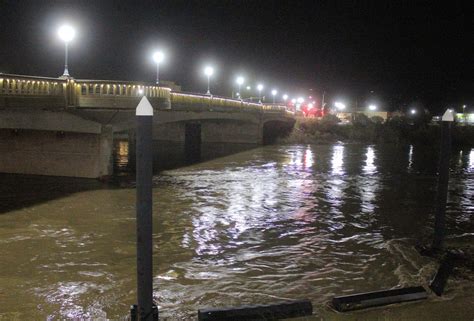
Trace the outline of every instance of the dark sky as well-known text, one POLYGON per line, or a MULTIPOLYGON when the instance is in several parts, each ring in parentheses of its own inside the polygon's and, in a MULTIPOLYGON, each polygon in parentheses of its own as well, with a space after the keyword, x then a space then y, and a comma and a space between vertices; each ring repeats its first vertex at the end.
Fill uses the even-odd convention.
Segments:
POLYGON ((214 93, 230 95, 233 80, 238 73, 243 73, 254 84, 258 81, 294 95, 307 93, 311 87, 317 97, 324 89, 330 99, 343 99, 350 103, 372 100, 393 109, 401 105, 422 104, 432 110, 464 104, 472 106, 474 102, 473 4, 469 1, 318 1, 212 0, 192 1, 169 0, 141 1, 50 1, 0 0, 0 72, 47 76, 58 76, 62 74, 63 48, 56 35, 56 28, 64 21, 68 21, 79 29, 77 37, 71 44, 70 71, 74 78, 136 80, 154 81, 155 70, 151 57, 154 48, 165 47, 168 58, 161 69, 161 78, 176 81, 187 91, 205 92, 206 82, 201 70, 205 62, 212 62, 216 67, 216 76, 213 85, 214 93))

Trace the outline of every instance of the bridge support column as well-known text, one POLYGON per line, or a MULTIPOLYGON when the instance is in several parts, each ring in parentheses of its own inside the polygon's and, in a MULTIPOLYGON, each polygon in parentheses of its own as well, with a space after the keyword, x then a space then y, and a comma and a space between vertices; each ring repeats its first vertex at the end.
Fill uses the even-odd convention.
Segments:
POLYGON ((99 133, 81 133, 58 131, 48 131, 21 129, 0 129, 0 172, 10 173, 91 178, 100 178, 112 174, 113 169, 112 162, 113 136, 112 125, 102 126, 99 133))
POLYGON ((191 163, 195 162, 200 161, 201 157, 201 124, 197 123, 187 123, 185 126, 185 154, 186 162, 191 163))
POLYGON ((97 178, 101 178, 109 176, 113 174, 113 130, 112 125, 102 125, 101 132, 99 136, 99 143, 98 162, 99 170, 97 178))

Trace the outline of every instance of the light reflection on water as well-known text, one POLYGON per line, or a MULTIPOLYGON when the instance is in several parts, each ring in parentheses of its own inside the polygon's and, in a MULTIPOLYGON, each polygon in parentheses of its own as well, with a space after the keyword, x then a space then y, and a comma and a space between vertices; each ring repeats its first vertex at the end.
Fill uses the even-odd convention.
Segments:
MULTIPOLYGON (((434 263, 417 255, 412 246, 430 228, 436 179, 436 165, 425 162, 425 157, 436 161, 436 154, 412 147, 347 145, 337 144, 316 146, 269 146, 162 173, 154 177, 154 290, 164 317, 188 319, 201 307, 267 303, 285 299, 310 298, 318 312, 332 295, 360 291, 367 291, 428 281, 434 269, 434 263)), ((0 316, 26 318, 14 303, 22 302, 24 308, 36 311, 39 319, 70 318, 125 318, 130 304, 135 303, 135 228, 134 221, 135 191, 131 186, 80 191, 80 181, 47 181, 60 189, 62 185, 77 184, 78 192, 5 212, 0 219, 0 316)), ((474 149, 463 154, 453 169, 449 207, 448 235, 455 236, 472 232, 474 185, 473 176, 474 149)), ((24 190, 32 184, 22 180, 24 190)))
POLYGON ((469 157, 469 170, 472 171, 474 170, 474 150, 473 148, 470 152, 469 157))

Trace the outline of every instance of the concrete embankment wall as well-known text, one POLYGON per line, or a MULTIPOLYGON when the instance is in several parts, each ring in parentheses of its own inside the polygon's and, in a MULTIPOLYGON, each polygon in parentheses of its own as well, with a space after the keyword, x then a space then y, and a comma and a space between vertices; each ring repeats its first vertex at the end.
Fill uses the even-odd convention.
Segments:
POLYGON ((113 135, 111 127, 104 126, 100 134, 53 131, 0 129, 0 172, 11 173, 78 177, 89 178, 97 178, 112 174, 112 161, 113 135))

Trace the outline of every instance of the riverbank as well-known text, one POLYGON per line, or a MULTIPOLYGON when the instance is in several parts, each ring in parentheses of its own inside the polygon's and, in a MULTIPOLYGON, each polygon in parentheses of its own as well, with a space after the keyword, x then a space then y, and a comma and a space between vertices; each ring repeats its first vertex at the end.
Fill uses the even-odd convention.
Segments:
MULTIPOLYGON (((333 115, 327 115, 321 119, 307 118, 298 118, 294 128, 290 135, 279 140, 279 143, 288 144, 328 144, 337 142, 360 143, 389 143, 406 144, 437 145, 440 137, 440 125, 421 121, 417 122, 410 122, 407 118, 399 116, 394 117, 385 122, 379 117, 368 118, 366 115, 359 115, 349 123, 341 123, 339 119, 333 115)), ((474 147, 474 126, 467 126, 455 124, 453 128, 453 146, 457 148, 470 148, 474 147)))

